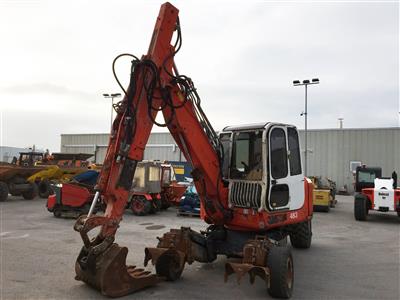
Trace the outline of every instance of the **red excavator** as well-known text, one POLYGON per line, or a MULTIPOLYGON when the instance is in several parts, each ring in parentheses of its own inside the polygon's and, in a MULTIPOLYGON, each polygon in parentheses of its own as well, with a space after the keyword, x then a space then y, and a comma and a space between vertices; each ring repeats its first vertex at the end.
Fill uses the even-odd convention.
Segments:
MULTIPOLYGON (((92 203, 93 210, 100 196, 107 206, 104 216, 94 216, 91 209, 87 216, 81 216, 73 227, 80 234, 84 244, 75 263, 76 278, 100 290, 102 294, 114 297, 122 296, 155 284, 161 280, 175 281, 181 276, 185 263, 191 264, 195 261, 205 263, 212 262, 220 254, 240 260, 226 262, 225 280, 232 274, 236 273, 238 280, 248 273, 252 284, 258 275, 265 281, 269 294, 275 297, 289 298, 292 294, 294 279, 293 259, 289 247, 281 245, 280 241, 289 236, 293 247, 300 248, 310 248, 312 235, 311 224, 313 208, 312 198, 313 184, 303 176, 297 127, 279 123, 265 123, 250 125, 226 127, 218 137, 200 106, 200 98, 190 77, 179 74, 174 59, 182 44, 182 37, 177 8, 167 2, 161 6, 147 54, 140 59, 130 54, 122 54, 116 57, 130 56, 132 60, 130 83, 126 90, 120 85, 126 96, 115 107, 117 114, 113 126, 103 167, 95 188, 96 193, 92 203), (150 260, 155 266, 156 274, 126 264, 127 248, 115 244, 115 236, 127 202, 136 166, 143 158, 144 150, 153 124, 167 127, 187 160, 193 167, 192 176, 201 200, 201 217, 209 225, 204 231, 198 232, 186 227, 172 229, 160 237, 156 247, 145 249, 145 267, 150 260), (92 239, 88 238, 88 231, 100 226, 99 235, 92 239), (161 124, 155 119, 159 110, 164 115, 165 124, 161 124), (176 41, 171 44, 175 32, 176 41)), ((246 105, 252 100, 246 99, 246 105)))

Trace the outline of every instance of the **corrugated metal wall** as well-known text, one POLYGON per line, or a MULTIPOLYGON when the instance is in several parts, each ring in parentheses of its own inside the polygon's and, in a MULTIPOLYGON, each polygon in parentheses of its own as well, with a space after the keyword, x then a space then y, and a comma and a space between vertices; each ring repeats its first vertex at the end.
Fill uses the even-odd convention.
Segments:
MULTIPOLYGON (((61 152, 74 153, 90 153, 95 155, 90 159, 98 163, 102 163, 105 157, 109 138, 109 134, 61 134, 61 152)), ((159 159, 159 160, 182 161, 186 161, 180 150, 176 145, 172 137, 169 133, 151 133, 148 143, 145 150, 144 159, 151 160, 159 159)))
MULTIPOLYGON (((350 169, 350 161, 358 161, 368 166, 378 166, 382 167, 383 175, 389 177, 394 170, 400 174, 400 128, 373 128, 371 129, 340 129, 308 130, 308 175, 320 175, 329 177, 336 181, 338 188, 346 184, 351 193, 353 190, 353 175, 350 169)), ((304 161, 304 131, 300 131, 300 136, 303 152, 303 163, 304 161)))
MULTIPOLYGON (((350 170, 350 161, 358 161, 370 166, 378 166, 382 167, 384 176, 389 176, 395 169, 400 175, 400 128, 368 128, 364 129, 332 129, 308 130, 308 174, 326 176, 336 181, 338 188, 346 184, 351 193, 353 190, 353 176, 350 170)), ((101 163, 104 159, 109 134, 61 134, 61 152, 71 152, 96 153, 96 162, 101 163)), ((177 161, 185 161, 185 160, 178 147, 176 147, 172 136, 168 133, 152 133, 145 151, 145 159, 153 159, 177 161)), ((303 150, 304 148, 304 132, 300 130, 300 136, 303 150)), ((304 149, 303 151, 303 163, 304 161, 304 149)))

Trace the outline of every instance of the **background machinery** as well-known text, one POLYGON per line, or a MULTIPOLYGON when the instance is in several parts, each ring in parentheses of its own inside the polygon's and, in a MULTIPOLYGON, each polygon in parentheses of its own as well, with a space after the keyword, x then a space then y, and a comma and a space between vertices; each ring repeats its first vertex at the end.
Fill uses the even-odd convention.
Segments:
POLYGON ((375 178, 381 178, 382 176, 382 168, 380 167, 369 167, 365 165, 361 165, 363 166, 359 166, 356 168, 355 179, 355 192, 357 193, 361 193, 363 188, 373 188, 374 186, 374 182, 375 178))
POLYGON ((8 193, 14 196, 18 196, 22 195, 24 199, 30 200, 36 197, 38 193, 38 189, 36 184, 28 181, 27 178, 38 172, 43 169, 32 167, 27 166, 23 166, 2 162, 0 162, 0 201, 6 201, 8 197, 8 193))
POLYGON ((94 155, 83 153, 52 153, 51 156, 44 157, 40 160, 35 162, 35 165, 43 168, 42 170, 29 177, 27 180, 38 185, 38 193, 41 198, 46 198, 54 192, 52 189, 52 184, 68 182, 76 175, 87 171, 91 166, 87 160, 94 155))
POLYGON ((365 221, 370 210, 373 210, 383 212, 397 212, 397 214, 400 218, 400 188, 397 187, 397 173, 393 172, 391 178, 387 177, 381 177, 382 171, 380 167, 369 167, 363 166, 356 169, 356 185, 357 191, 354 198, 354 216, 357 221, 365 221))
POLYGON ((141 216, 156 212, 160 210, 162 205, 161 198, 161 181, 160 177, 161 173, 161 166, 157 162, 149 161, 138 162, 134 175, 131 191, 128 202, 132 212, 136 215, 141 216))
POLYGON ((156 212, 163 209, 167 209, 171 205, 179 205, 182 194, 185 192, 186 186, 179 183, 175 179, 173 167, 167 163, 162 163, 159 161, 142 161, 137 164, 131 190, 131 194, 129 198, 129 206, 134 214, 141 216, 156 212))
POLYGON ((174 167, 170 164, 165 162, 161 164, 161 208, 166 209, 170 206, 179 206, 181 201, 182 196, 185 192, 189 183, 178 182, 176 179, 174 167))
POLYGON ((43 159, 44 154, 41 152, 29 151, 31 152, 20 152, 19 158, 14 157, 12 163, 0 162, 0 201, 6 201, 9 194, 16 196, 22 195, 24 199, 30 200, 35 198, 38 194, 38 188, 34 181, 29 180, 29 178, 46 169, 43 167, 37 167, 36 162, 43 159))
POLYGON ((248 273, 252 284, 257 275, 265 281, 268 291, 272 296, 288 298, 292 294, 294 279, 293 259, 289 247, 280 247, 278 241, 290 236, 291 244, 298 248, 309 248, 311 244, 312 194, 313 186, 311 181, 304 177, 302 170, 298 132, 294 126, 280 123, 263 123, 251 125, 226 127, 220 137, 216 134, 201 107, 199 96, 191 79, 178 73, 174 57, 181 47, 182 36, 177 9, 168 2, 161 6, 147 54, 140 59, 130 54, 123 54, 117 57, 131 56, 132 63, 129 87, 125 90, 120 84, 125 94, 124 100, 115 105, 117 115, 113 124, 104 164, 95 188, 96 193, 91 206, 101 197, 107 206, 104 216, 93 216, 90 209, 88 216, 80 216, 73 227, 81 236, 84 244, 75 263, 76 278, 100 290, 104 295, 119 297, 154 284, 162 279, 173 281, 180 277, 186 263, 190 264, 196 261, 205 263, 214 261, 219 254, 240 259, 239 262, 227 261, 225 278, 234 273, 239 279, 248 273), (192 176, 201 201, 201 217, 209 225, 204 231, 198 232, 186 227, 172 229, 161 237, 156 247, 145 249, 145 266, 150 260, 155 266, 157 275, 125 264, 128 249, 115 243, 115 236, 130 194, 135 169, 143 158, 144 150, 153 124, 168 128, 185 157, 193 167, 192 176), (100 233, 93 239, 89 239, 88 232, 97 227, 101 227, 100 233), (160 110, 166 123, 161 124, 155 120, 160 110), (170 45, 175 31, 176 41, 170 45))
POLYGON ((185 192, 181 198, 177 215, 182 216, 200 216, 200 199, 195 187, 192 183, 190 186, 188 186, 185 192))
MULTIPOLYGON (((55 217, 69 217, 76 218, 81 215, 89 212, 90 205, 94 195, 94 188, 99 172, 96 170, 88 170, 75 176, 68 182, 52 184, 51 189, 55 192, 48 196, 48 199, 46 205, 48 211, 54 214, 55 217)), ((103 209, 101 202, 96 203, 95 212, 103 209)))
POLYGON ((312 181, 314 185, 313 198, 313 203, 314 211, 318 211, 329 212, 330 208, 334 208, 337 202, 336 197, 336 183, 326 177, 317 176, 313 176, 309 177, 312 181))

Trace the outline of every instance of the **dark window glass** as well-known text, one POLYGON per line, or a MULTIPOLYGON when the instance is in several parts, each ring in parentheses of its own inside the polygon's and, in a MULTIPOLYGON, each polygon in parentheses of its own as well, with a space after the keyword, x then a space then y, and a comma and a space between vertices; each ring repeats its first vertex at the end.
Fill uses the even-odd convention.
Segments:
POLYGON ((287 205, 289 201, 289 190, 288 185, 284 184, 276 184, 278 185, 273 185, 271 189, 270 203, 273 208, 275 208, 282 207, 287 205))
POLYGON ((288 135, 288 141, 290 154, 289 158, 290 166, 290 172, 291 176, 298 175, 302 173, 301 166, 300 149, 298 135, 297 130, 293 128, 289 128, 287 129, 288 135))
POLYGON ((270 137, 271 166, 272 177, 276 179, 283 178, 287 177, 288 173, 287 159, 286 140, 285 133, 283 129, 279 128, 273 128, 270 137))
POLYGON ((162 184, 167 185, 169 185, 171 182, 171 170, 169 169, 163 169, 162 172, 162 184))
POLYGON ((256 132, 246 132, 236 133, 234 137, 233 144, 230 175, 230 178, 234 179, 251 180, 262 180, 262 131, 258 131, 256 132))
POLYGON ((223 149, 223 161, 222 170, 223 178, 228 178, 229 167, 230 157, 230 147, 231 149, 230 142, 231 133, 227 133, 225 134, 221 134, 220 137, 220 141, 222 145, 223 149))
POLYGON ((368 172, 360 171, 358 174, 358 180, 359 182, 368 183, 374 183, 374 179, 376 178, 376 174, 373 172, 368 172))

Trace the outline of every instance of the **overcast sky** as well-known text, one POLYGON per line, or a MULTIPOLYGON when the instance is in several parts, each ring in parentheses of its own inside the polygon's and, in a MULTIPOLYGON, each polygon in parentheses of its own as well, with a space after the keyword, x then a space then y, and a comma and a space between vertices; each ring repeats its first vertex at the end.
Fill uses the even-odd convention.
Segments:
MULTIPOLYGON (((293 79, 310 79, 317 76, 322 83, 309 87, 309 128, 337 128, 339 116, 344 118, 344 127, 388 127, 399 126, 399 5, 397 1, 358 2, 324 1, 283 2, 257 1, 170 1, 179 8, 183 39, 183 45, 175 60, 180 72, 193 78, 202 99, 203 108, 217 131, 227 125, 265 121, 276 121, 294 124, 300 128, 304 128, 304 119, 300 115, 304 108, 304 88, 292 86, 293 79)), ((33 145, 59 152, 61 133, 100 133, 110 131, 110 100, 102 97, 102 93, 121 92, 112 76, 111 65, 113 57, 125 51, 139 56, 146 53, 160 4, 164 1, 78 1, 0 0, 0 34, 1 38, 0 63, 1 144, 9 146, 29 146, 33 145)), ((123 82, 128 83, 130 65, 129 58, 118 63, 118 73, 123 82)))

